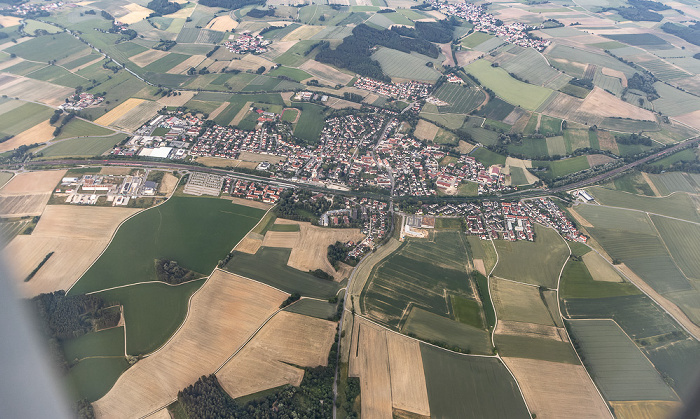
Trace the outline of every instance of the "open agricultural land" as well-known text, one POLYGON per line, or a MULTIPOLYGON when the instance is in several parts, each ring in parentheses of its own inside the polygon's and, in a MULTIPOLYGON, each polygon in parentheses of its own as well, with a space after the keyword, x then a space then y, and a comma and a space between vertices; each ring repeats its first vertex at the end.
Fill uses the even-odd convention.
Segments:
POLYGON ((246 0, 143 1, 115 0, 77 3, 13 2, 0 5, 0 163, 7 176, 0 179, 0 235, 22 297, 65 289, 69 299, 88 292, 119 315, 112 328, 91 327, 53 346, 63 355, 70 397, 90 401, 96 417, 198 417, 215 409, 221 417, 283 415, 289 409, 320 417, 665 417, 693 397, 689 390, 700 361, 700 275, 699 154, 696 144, 668 155, 656 154, 700 135, 700 11, 691 3, 602 0, 552 4, 381 0, 298 4, 277 0, 255 4, 246 0), (72 165, 115 164, 114 171, 128 176, 134 167, 176 170, 186 177, 200 165, 227 176, 221 188, 227 199, 186 196, 168 171, 160 183, 158 205, 146 210, 68 205, 51 195, 72 165), (544 227, 538 220, 512 231, 535 234, 528 240, 503 241, 506 215, 497 204, 545 196, 569 215, 582 235, 565 240, 569 226, 544 227), (449 216, 415 231, 403 230, 403 215, 449 216), (188 274, 185 283, 166 283, 162 258, 188 274), (649 161, 610 179, 611 171, 649 156, 649 161), (594 197, 568 193, 574 184, 594 197))

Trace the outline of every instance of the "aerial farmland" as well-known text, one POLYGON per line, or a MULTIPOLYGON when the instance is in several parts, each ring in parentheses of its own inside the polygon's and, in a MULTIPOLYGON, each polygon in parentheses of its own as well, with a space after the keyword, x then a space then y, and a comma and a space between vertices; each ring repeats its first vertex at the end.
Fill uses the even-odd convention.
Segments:
MULTIPOLYGON (((23 304, 29 316, 5 315, 21 333, 24 320, 35 321, 36 352, 3 334, 0 347, 13 365, 51 365, 63 405, 40 415, 2 389, 0 403, 10 416, 98 418, 466 418, 668 418, 692 408, 700 360, 700 6, 690 1, 607 0, 523 2, 380 0, 317 1, 259 0, 132 0, 46 2, 25 0, 0 3, 0 257, 7 268, 4 295, 23 304)), ((2 380, 22 394, 37 394, 23 369, 21 379, 3 371, 2 380)))

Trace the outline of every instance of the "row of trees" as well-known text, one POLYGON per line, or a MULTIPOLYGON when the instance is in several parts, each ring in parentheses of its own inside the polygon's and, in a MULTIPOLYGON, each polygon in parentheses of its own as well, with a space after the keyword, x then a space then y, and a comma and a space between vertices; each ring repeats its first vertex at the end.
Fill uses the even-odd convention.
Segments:
POLYGON ((217 7, 231 9, 236 9, 241 8, 245 6, 252 5, 261 5, 265 3, 265 0, 200 0, 199 4, 210 7, 217 7))
POLYGON ((158 279, 169 284, 175 285, 196 279, 199 275, 195 272, 181 266, 175 261, 164 259, 158 259, 156 262, 156 271, 158 279))

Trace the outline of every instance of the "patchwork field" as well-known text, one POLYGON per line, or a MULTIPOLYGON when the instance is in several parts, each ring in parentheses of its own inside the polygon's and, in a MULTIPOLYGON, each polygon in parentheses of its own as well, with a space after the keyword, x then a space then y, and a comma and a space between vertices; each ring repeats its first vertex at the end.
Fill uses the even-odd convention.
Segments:
POLYGON ((517 283, 492 277, 490 281, 492 298, 499 320, 511 320, 520 322, 533 323, 545 325, 554 325, 552 317, 549 310, 545 305, 538 288, 534 286, 530 286, 517 283))
POLYGON ((212 373, 220 367, 256 330, 275 311, 286 295, 269 287, 217 270, 191 300, 189 314, 182 327, 164 347, 156 353, 138 362, 121 376, 109 393, 94 404, 96 414, 102 417, 140 417, 166 406, 176 399, 177 392, 194 382, 201 376, 212 373))
POLYGON ((20 173, 16 175, 6 184, 0 190, 0 215, 17 217, 41 215, 54 187, 58 184, 65 172, 64 170, 58 170, 56 171, 44 171, 20 173))
POLYGON ((336 323, 289 312, 282 311, 274 315, 246 346, 224 365, 216 374, 220 384, 231 397, 235 398, 288 384, 300 386, 305 371, 298 367, 314 367, 327 364, 328 353, 334 340, 336 323))
POLYGON ((598 187, 594 187, 589 190, 601 204, 616 207, 634 209, 647 212, 681 219, 694 222, 700 222, 700 216, 691 197, 682 193, 663 198, 647 197, 632 194, 598 187))
POLYGON ((131 98, 126 101, 113 109, 106 114, 102 116, 95 121, 98 124, 106 126, 111 125, 134 109, 146 100, 131 98))
POLYGON ((34 231, 29 235, 18 236, 4 249, 5 255, 14 261, 13 268, 20 292, 25 296, 32 296, 45 292, 68 289, 96 259, 107 245, 113 234, 122 221, 136 212, 136 209, 103 207, 87 207, 70 205, 51 205, 46 207, 34 231), (23 282, 28 274, 35 269, 49 252, 54 252, 51 257, 29 282, 23 282))

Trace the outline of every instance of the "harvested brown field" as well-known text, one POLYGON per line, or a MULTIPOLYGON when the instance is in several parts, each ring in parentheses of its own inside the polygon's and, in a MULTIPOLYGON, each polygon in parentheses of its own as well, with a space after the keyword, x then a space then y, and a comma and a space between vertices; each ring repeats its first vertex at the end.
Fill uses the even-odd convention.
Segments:
POLYGON ((66 290, 76 281, 101 253, 111 239, 115 231, 122 221, 138 211, 138 209, 107 207, 92 207, 68 205, 51 205, 46 207, 32 235, 22 235, 15 237, 4 250, 5 257, 13 259, 13 268, 20 292, 24 296, 32 296, 45 292, 50 292, 62 289, 66 290), (50 251, 55 253, 29 282, 22 282, 50 251))
POLYGON ((452 48, 450 43, 447 43, 443 44, 438 44, 442 53, 445 57, 445 59, 442 63, 443 66, 456 66, 455 62, 453 61, 452 48))
POLYGON ((474 270, 475 269, 483 275, 485 276, 487 275, 483 259, 473 259, 474 270))
POLYGON ((39 193, 50 193, 58 184, 66 172, 65 170, 52 170, 50 171, 40 171, 20 173, 13 177, 12 180, 0 189, 0 195, 19 195, 39 193))
POLYGON ((582 106, 583 100, 563 93, 557 93, 556 97, 547 104, 544 108, 540 109, 542 113, 551 116, 569 120, 573 118, 574 113, 582 106))
POLYGON ((355 367, 360 379, 361 395, 361 418, 391 418, 393 406, 389 355, 387 346, 386 331, 378 326, 363 321, 359 323, 356 336, 357 342, 351 347, 350 364, 356 363, 355 367), (357 351, 353 351, 355 345, 359 345, 359 357, 357 351))
POLYGON ((418 341, 406 338, 396 333, 385 332, 386 336, 389 359, 391 378, 392 402, 393 408, 407 411, 426 416, 430 415, 422 358, 418 341))
POLYGON ((159 192, 166 195, 170 195, 174 191, 178 184, 179 180, 176 176, 171 173, 166 172, 159 186, 159 192))
POLYGON ((18 195, 0 195, 0 216, 7 217, 37 216, 41 214, 49 200, 51 195, 50 193, 42 193, 38 194, 18 195))
POLYGON ((459 141, 458 149, 461 154, 469 154, 475 147, 476 146, 472 144, 462 140, 459 141))
POLYGON ((255 201, 247 199, 234 197, 225 197, 221 199, 226 199, 232 201, 233 204, 247 206, 260 209, 267 210, 273 205, 264 203, 260 201, 255 201))
POLYGON ((592 154, 587 156, 588 164, 592 167, 609 163, 614 161, 615 160, 611 157, 606 155, 600 154, 592 154))
POLYGON ((74 89, 53 84, 48 82, 31 79, 23 77, 16 77, 17 80, 8 80, 8 82, 0 86, 0 91, 9 97, 17 97, 24 100, 40 102, 52 106, 57 106, 63 103, 65 98, 74 92, 74 89))
POLYGON ((622 278, 608 262, 595 252, 588 252, 582 257, 587 269, 595 281, 612 282, 622 282, 622 278))
POLYGON ((565 331, 563 329, 552 326, 516 321, 500 320, 499 318, 495 333, 499 335, 507 335, 529 337, 543 339, 549 339, 566 342, 568 338, 565 331))
POLYGON ((0 15, 0 24, 4 27, 9 27, 19 25, 21 18, 13 16, 6 16, 2 15, 1 17, 0 15))
POLYGON ((257 253, 257 252, 262 245, 263 241, 262 240, 253 238, 246 236, 239 242, 235 248, 236 251, 239 251, 244 253, 253 254, 257 253))
POLYGON ((263 57, 258 55, 247 54, 241 58, 236 60, 232 60, 227 69, 233 69, 245 72, 246 70, 256 71, 261 65, 269 69, 276 64, 274 62, 270 61, 263 57))
POLYGON ((334 109, 342 109, 347 108, 360 109, 362 105, 359 103, 345 100, 339 98, 329 97, 329 99, 326 103, 327 106, 334 109))
POLYGON ((223 15, 225 16, 220 16, 213 19, 207 24, 206 29, 218 31, 231 31, 238 26, 238 22, 230 17, 229 15, 223 15))
POLYGON ((399 334, 387 330, 364 320, 356 316, 353 328, 349 354, 349 376, 360 377, 361 393, 361 413, 363 417, 378 417, 391 418, 393 408, 428 417, 430 412, 419 342, 399 334))
POLYGON ((619 150, 617 144, 613 135, 609 131, 598 130, 597 135, 600 147, 603 150, 607 150, 615 154, 619 154, 619 150))
POLYGON ((429 141, 433 141, 439 130, 439 127, 425 120, 421 119, 418 123, 415 130, 414 135, 419 139, 429 141))
POLYGON ((506 157, 506 166, 510 168, 511 167, 517 167, 521 168, 527 180, 528 184, 536 183, 539 179, 527 169, 532 167, 532 160, 525 160, 519 159, 512 157, 506 157))
POLYGON ((182 74, 191 68, 195 68, 207 58, 203 55, 192 55, 166 72, 169 74, 182 74))
POLYGON ((342 72, 328 65, 312 60, 308 60, 302 64, 299 68, 314 76, 321 78, 335 84, 347 85, 353 78, 353 76, 342 72))
POLYGON ((678 116, 674 117, 674 119, 679 121, 687 125, 700 130, 700 110, 688 113, 678 116))
POLYGON ((94 404, 96 416, 106 418, 142 417, 169 404, 177 398, 177 393, 203 375, 214 373, 278 308, 287 295, 268 286, 217 269, 203 286, 191 297, 189 313, 181 328, 162 348, 148 357, 139 361, 122 375, 111 390, 94 404))
POLYGON ((139 22, 144 19, 148 17, 153 11, 145 7, 135 3, 128 3, 122 6, 130 12, 125 15, 118 17, 118 20, 123 23, 129 24, 133 24, 139 22))
MULTIPOLYGON (((122 115, 110 124, 128 131, 133 131, 137 129, 154 116, 162 106, 156 102, 150 101, 142 101, 135 107, 122 115)), ((133 99, 128 99, 128 101, 135 100, 133 99)), ((106 116, 112 112, 109 112, 106 116)))
POLYGON ((613 418, 606 405, 583 366, 529 359, 505 357, 503 361, 513 373, 519 384, 530 411, 539 418, 563 418, 567 417, 606 418, 613 418))
POLYGON ((178 107, 183 105, 189 101, 193 97, 196 92, 190 91, 179 91, 177 95, 166 96, 161 98, 157 100, 157 103, 164 106, 174 106, 178 107))
POLYGON ((128 59, 140 67, 144 67, 169 54, 168 52, 159 50, 150 49, 144 52, 134 55, 128 59))
POLYGON ((578 111, 580 112, 603 117, 615 117, 654 121, 655 117, 652 112, 638 107, 623 101, 615 96, 596 86, 591 93, 586 98, 578 111))
POLYGON ((328 353, 334 340, 336 324, 329 321, 289 312, 281 311, 274 316, 255 336, 248 344, 216 373, 219 382, 227 393, 235 398, 287 384, 300 386, 305 371, 297 367, 314 367, 327 364, 328 353))
POLYGON ((262 245, 266 247, 293 248, 296 244, 301 236, 301 232, 288 232, 272 231, 268 231, 265 235, 262 245))
MULTIPOLYGON (((15 57, 1 63, 0 64, 0 70, 3 70, 10 67, 20 63, 24 61, 26 61, 19 57, 15 57)), ((6 77, 9 75, 2 75, 6 77)), ((14 77, 11 78, 15 79, 14 77)))
POLYGON ((231 159, 216 157, 202 156, 198 156, 197 159, 198 162, 210 167, 239 167, 253 169, 257 167, 258 163, 252 162, 246 162, 236 159, 231 159))
POLYGON ((455 53, 456 58, 459 66, 465 66, 470 63, 484 56, 484 53, 480 51, 471 50, 469 51, 460 51, 455 53))
POLYGON ((5 152, 16 148, 23 145, 27 145, 35 143, 42 143, 52 139, 55 128, 47 120, 30 128, 11 138, 10 140, 0 143, 0 152, 5 152))
POLYGON ((139 105, 146 101, 142 99, 130 98, 124 102, 119 105, 104 115, 99 118, 95 121, 97 124, 105 126, 110 125, 114 123, 121 118, 134 109, 139 105))
POLYGON ((131 172, 131 168, 125 167, 104 166, 106 167, 101 167, 100 174, 107 175, 113 175, 120 176, 127 175, 131 172))
POLYGON ((300 227, 299 237, 293 245, 289 260, 288 261, 288 266, 305 272, 320 269, 331 275, 337 276, 335 270, 327 258, 327 249, 329 245, 333 244, 337 241, 346 242, 351 240, 357 242, 361 241, 364 237, 359 229, 337 228, 325 228, 314 226, 307 222, 298 222, 289 220, 279 219, 275 223, 286 224, 298 224, 300 227))
POLYGON ((661 419, 665 418, 670 419, 677 413, 681 406, 681 402, 669 401, 612 401, 610 403, 614 409, 615 415, 618 419, 661 419))
POLYGON ((325 26, 302 25, 294 30, 283 38, 282 41, 298 41, 311 39, 315 35, 325 29, 325 26))

